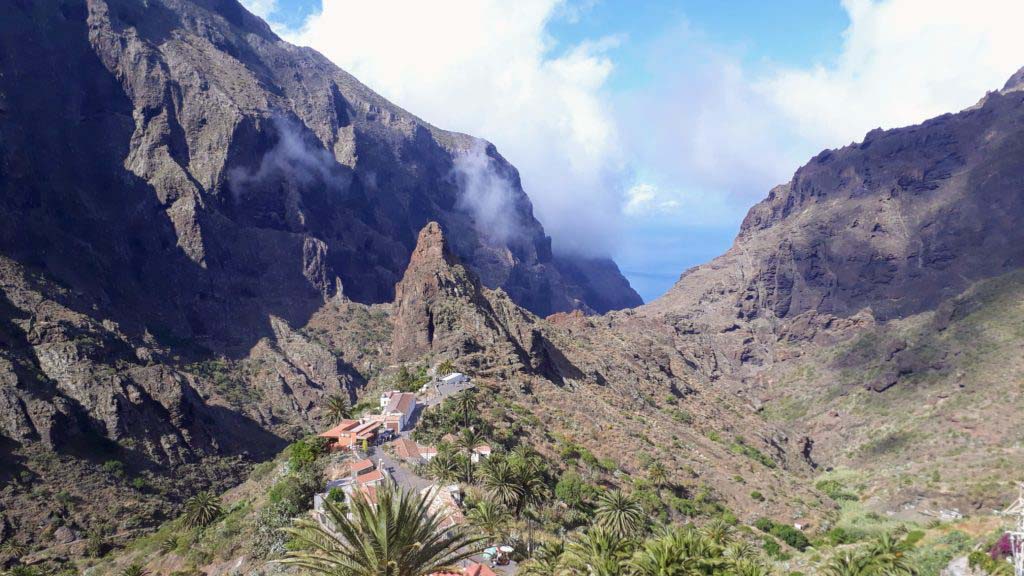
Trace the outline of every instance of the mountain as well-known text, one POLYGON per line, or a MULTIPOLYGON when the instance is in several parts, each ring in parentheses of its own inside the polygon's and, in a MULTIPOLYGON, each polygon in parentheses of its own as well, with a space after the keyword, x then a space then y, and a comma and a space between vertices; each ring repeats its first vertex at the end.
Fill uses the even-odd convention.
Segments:
POLYGON ((653 495, 667 519, 720 517, 749 524, 761 515, 826 533, 850 497, 873 513, 912 514, 952 506, 975 511, 997 506, 1012 491, 1011 471, 1024 463, 1015 421, 1024 377, 1022 263, 1024 70, 969 109, 905 128, 871 131, 861 143, 820 153, 750 211, 730 251, 686 273, 666 296, 643 306, 611 262, 555 254, 513 169, 486 141, 438 129, 391 105, 313 51, 290 46, 233 0, 17 0, 0 5, 0 448, 0 562, 10 559, 11 542, 28 546, 30 558, 78 558, 130 541, 179 514, 184 499, 200 490, 224 491, 296 438, 326 427, 325 399, 339 394, 364 405, 446 359, 473 376, 483 392, 482 412, 509 443, 527 442, 553 465, 582 470, 596 485, 641 491, 650 462, 663 464, 674 489, 653 495), (483 211, 480 194, 498 194, 503 211, 483 211))
POLYGON ((610 260, 559 255, 536 218, 515 168, 484 140, 438 129, 384 100, 313 50, 288 45, 234 0, 17 0, 0 4, 0 454, 5 465, 0 468, 0 541, 15 531, 37 540, 68 520, 51 502, 30 496, 34 485, 75 498, 78 530, 109 526, 121 539, 174 511, 181 499, 207 486, 218 490, 235 482, 247 467, 321 424, 323 399, 330 395, 355 396, 380 369, 378 361, 390 347, 389 303, 410 260, 421 228, 435 220, 448 231, 448 245, 482 286, 500 289, 510 305, 541 315, 578 309, 593 314, 642 302, 610 260), (125 477, 148 485, 125 497, 125 477), (315 335, 323 324, 335 336, 328 345, 315 335), (109 509, 108 502, 124 502, 124 510, 109 509), (498 214, 480 208, 497 204, 498 214))
POLYGON ((905 128, 869 131, 862 142, 820 153, 748 212, 732 248, 713 261, 685 272, 668 294, 638 310, 656 322, 666 322, 713 352, 715 361, 703 367, 707 376, 758 404, 767 418, 791 432, 813 439, 815 460, 824 465, 850 468, 884 510, 959 507, 964 511, 999 507, 1011 495, 1013 476, 1000 473, 999 467, 1024 463, 1011 422, 1023 406, 1016 400, 1024 369, 1018 350, 1022 342, 1021 273, 1024 261, 1024 96, 1021 71, 973 107, 905 128))
POLYGON ((361 303, 389 302, 422 226, 434 219, 451 231, 454 248, 490 287, 501 287, 525 307, 541 315, 576 309, 600 312, 641 303, 611 261, 557 255, 519 182, 518 172, 488 142, 435 128, 384 100, 314 51, 289 45, 233 0, 7 2, 3 8, 4 75, 0 82, 3 202, 0 208, 3 254, 95 300, 133 335, 151 334, 165 341, 187 339, 238 355, 272 330, 266 318, 273 315, 301 325, 325 300, 339 293, 361 303), (499 216, 475 207, 484 201, 500 206, 499 216))

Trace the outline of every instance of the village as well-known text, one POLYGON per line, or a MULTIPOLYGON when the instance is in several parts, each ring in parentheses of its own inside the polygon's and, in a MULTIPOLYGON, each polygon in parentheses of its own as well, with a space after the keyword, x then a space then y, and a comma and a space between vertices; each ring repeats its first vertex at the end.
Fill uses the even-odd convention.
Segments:
MULTIPOLYGON (((415 468, 432 460, 439 453, 436 447, 418 443, 411 437, 422 412, 458 394, 475 388, 469 377, 459 372, 453 372, 432 378, 416 392, 386 391, 379 396, 379 413, 366 415, 357 419, 344 419, 335 426, 318 435, 328 441, 334 461, 326 468, 324 490, 313 497, 313 514, 319 524, 328 530, 332 530, 331 523, 325 511, 325 502, 329 500, 347 502, 359 496, 372 505, 376 505, 378 488, 385 482, 390 482, 400 489, 425 496, 430 501, 430 512, 441 518, 441 527, 447 531, 464 527, 466 523, 462 491, 458 483, 440 483, 417 474, 415 468)), ((514 548, 502 542, 492 542, 482 546, 480 553, 461 563, 461 571, 455 574, 437 573, 432 576, 494 576, 515 574, 517 566, 511 557, 514 548)), ((473 447, 471 461, 475 463, 490 457, 493 448, 485 442, 473 447)))

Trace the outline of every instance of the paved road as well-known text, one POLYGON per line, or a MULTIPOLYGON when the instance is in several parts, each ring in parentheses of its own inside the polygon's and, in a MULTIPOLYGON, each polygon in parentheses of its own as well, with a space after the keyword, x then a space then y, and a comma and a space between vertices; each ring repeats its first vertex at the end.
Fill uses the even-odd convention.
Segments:
POLYGON ((406 490, 414 490, 418 492, 434 484, 434 482, 416 475, 412 471, 409 467, 388 455, 384 450, 379 447, 373 447, 370 451, 370 458, 374 463, 378 463, 389 472, 396 484, 406 490))

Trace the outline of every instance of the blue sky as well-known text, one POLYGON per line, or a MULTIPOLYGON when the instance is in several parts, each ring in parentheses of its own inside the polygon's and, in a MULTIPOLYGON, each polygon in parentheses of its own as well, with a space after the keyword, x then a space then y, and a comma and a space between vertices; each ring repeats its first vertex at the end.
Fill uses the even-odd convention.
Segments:
MULTIPOLYGON (((612 256, 647 302, 667 290, 685 268, 708 261, 728 248, 747 209, 819 150, 858 141, 870 128, 900 126, 970 105, 1017 69, 1024 41, 1013 23, 1024 19, 1024 3, 1013 0, 973 0, 970 6, 956 0, 694 0, 638 2, 619 0, 376 0, 242 0, 289 41, 316 48, 384 96, 437 126, 487 138, 519 168, 525 187, 557 250, 612 256)), ((466 190, 466 194, 494 194, 494 190, 466 190)))

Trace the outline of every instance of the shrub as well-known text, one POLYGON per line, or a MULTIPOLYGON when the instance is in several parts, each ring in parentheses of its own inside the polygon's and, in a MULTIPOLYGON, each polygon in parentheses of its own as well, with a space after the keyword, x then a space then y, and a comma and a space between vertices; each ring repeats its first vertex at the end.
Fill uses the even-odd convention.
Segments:
POLYGON ((312 504, 312 498, 319 487, 319 475, 311 470, 305 470, 301 472, 289 474, 274 484, 269 491, 268 496, 271 503, 280 505, 287 515, 294 516, 309 509, 312 504))
POLYGON ((555 496, 560 500, 570 506, 575 507, 579 507, 583 502, 586 496, 587 490, 586 484, 578 473, 570 470, 560 477, 555 487, 555 496))
POLYGON ((774 538, 768 537, 764 537, 762 546, 768 556, 775 559, 784 560, 788 558, 788 555, 784 554, 780 545, 774 538))
POLYGON ((125 475, 125 466, 123 462, 116 460, 108 460, 102 464, 102 470, 107 473, 115 477, 120 478, 125 475))
POLYGON ((846 490, 846 488, 839 481, 832 479, 818 481, 814 487, 836 501, 856 501, 860 498, 855 494, 846 490))
POLYGON ((800 551, 803 551, 810 546, 810 542, 803 532, 787 524, 776 523, 770 533, 775 536, 792 547, 800 551))
POLYGON ((809 547, 810 543, 805 534, 801 531, 787 524, 776 522, 768 518, 761 517, 755 521, 754 526, 763 532, 769 533, 797 550, 802 551, 809 547))
POLYGON ((755 490, 750 493, 750 497, 754 500, 760 502, 764 502, 765 498, 762 493, 756 490, 755 490))
POLYGON ((292 470, 296 471, 304 469, 310 466, 322 455, 328 452, 328 439, 314 436, 297 441, 289 447, 289 463, 292 470))

